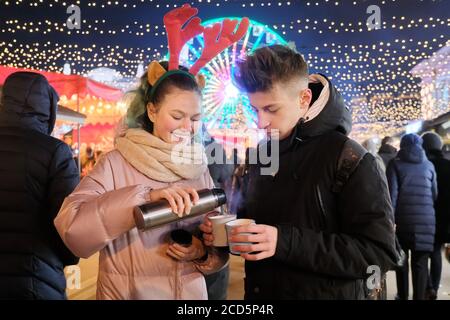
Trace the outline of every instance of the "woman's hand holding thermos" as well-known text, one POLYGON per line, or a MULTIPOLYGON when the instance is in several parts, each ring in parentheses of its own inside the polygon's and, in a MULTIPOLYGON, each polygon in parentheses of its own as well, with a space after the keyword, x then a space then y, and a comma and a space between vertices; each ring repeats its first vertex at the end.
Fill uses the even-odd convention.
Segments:
POLYGON ((189 214, 191 210, 193 205, 199 200, 199 196, 197 192, 194 188, 184 187, 180 187, 172 186, 167 188, 157 189, 151 190, 149 195, 150 197, 150 201, 152 202, 164 199, 168 201, 174 213, 181 217, 189 214))

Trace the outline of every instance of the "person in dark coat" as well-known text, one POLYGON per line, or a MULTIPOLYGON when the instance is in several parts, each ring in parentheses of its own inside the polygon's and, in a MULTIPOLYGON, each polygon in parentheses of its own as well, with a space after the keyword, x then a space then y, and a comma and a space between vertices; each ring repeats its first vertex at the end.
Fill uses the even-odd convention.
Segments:
POLYGON ((65 246, 58 234, 53 223, 65 197, 71 193, 79 182, 79 175, 69 147, 63 142, 50 136, 55 124, 58 96, 43 75, 29 72, 19 72, 11 75, 5 80, 0 105, 0 165, 2 173, 0 183, 0 299, 65 299, 66 280, 63 269, 66 265, 78 264, 78 259, 65 246))
MULTIPOLYGON (((411 251, 411 264, 413 283, 413 300, 424 300, 427 285, 428 271, 428 258, 434 247, 435 225, 435 219, 434 202, 437 197, 437 185, 435 169, 432 163, 428 160, 422 147, 422 140, 417 134, 408 134, 402 137, 398 156, 390 162, 386 171, 390 191, 392 204, 395 211, 396 232, 400 244, 408 257, 408 251, 411 251)), ((398 298, 402 300, 408 300, 408 277, 409 265, 407 261, 403 267, 397 270, 397 276, 398 298)))
POLYGON ((234 162, 227 161, 226 153, 222 145, 216 141, 213 137, 206 133, 204 143, 208 160, 208 168, 211 176, 216 187, 224 189, 227 193, 227 196, 229 193, 230 185, 232 176, 234 171, 234 162))
MULTIPOLYGON (((231 187, 231 180, 234 168, 234 164, 227 162, 225 151, 222 145, 215 140, 207 131, 206 127, 203 125, 204 141, 204 145, 206 149, 206 153, 208 160, 208 169, 213 180, 215 187, 225 190, 227 197, 227 205, 229 206, 230 193, 231 187)), ((226 300, 227 296, 229 279, 229 267, 228 265, 219 271, 205 276, 205 281, 207 286, 208 296, 208 300, 226 300)))
POLYGON ((426 153, 427 157, 434 165, 437 177, 437 181, 438 195, 434 205, 436 217, 436 228, 434 248, 430 258, 431 259, 427 293, 428 298, 433 300, 437 298, 438 291, 440 283, 442 268, 442 248, 445 243, 450 243, 450 160, 445 158, 442 150, 443 146, 443 142, 440 136, 432 132, 427 132, 422 136, 423 142, 423 147, 426 153))
POLYGON ((387 136, 382 139, 381 145, 378 152, 379 155, 382 159, 386 168, 391 160, 396 157, 397 153, 397 149, 393 146, 392 147, 393 140, 391 137, 387 136))
MULTIPOLYGON (((378 277, 394 266, 396 258, 392 210, 385 176, 373 155, 366 152, 355 170, 348 179, 340 192, 333 192, 338 162, 345 144, 350 141, 347 135, 351 128, 351 113, 337 90, 324 75, 310 75, 308 85, 308 72, 306 63, 301 55, 284 46, 272 46, 258 49, 239 66, 236 78, 239 86, 248 92, 250 102, 258 116, 258 127, 272 134, 278 131, 279 151, 274 153, 272 160, 279 160, 278 169, 269 174, 262 174, 261 168, 270 169, 260 161, 255 164, 249 156, 247 186, 244 190, 242 204, 238 211, 239 218, 250 218, 256 220, 256 225, 236 228, 236 233, 228 240, 234 242, 253 242, 253 245, 242 245, 233 247, 245 260, 245 299, 367 299, 368 288, 367 281, 373 266, 378 266, 378 277), (255 233, 251 235, 238 235, 243 232, 255 233)), ((213 240, 206 221, 202 227, 206 241, 213 240)), ((272 142, 267 142, 270 151, 272 142)), ((258 148, 264 147, 265 141, 258 148)))

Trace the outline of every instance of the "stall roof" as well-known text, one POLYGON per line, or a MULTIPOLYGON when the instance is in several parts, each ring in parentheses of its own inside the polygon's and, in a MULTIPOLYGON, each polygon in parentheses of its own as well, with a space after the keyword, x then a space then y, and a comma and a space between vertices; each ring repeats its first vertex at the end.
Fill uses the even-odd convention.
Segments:
POLYGON ((58 106, 57 116, 56 119, 58 120, 76 123, 79 124, 84 124, 85 120, 87 116, 81 113, 75 111, 66 107, 59 105, 58 106))
POLYGON ((44 75, 60 96, 64 95, 70 98, 71 97, 76 94, 78 97, 83 98, 89 95, 97 97, 109 101, 118 101, 123 96, 123 92, 119 89, 115 88, 109 86, 79 75, 67 75, 59 73, 34 70, 4 66, 0 66, 0 85, 2 85, 10 74, 21 71, 34 72, 44 75))

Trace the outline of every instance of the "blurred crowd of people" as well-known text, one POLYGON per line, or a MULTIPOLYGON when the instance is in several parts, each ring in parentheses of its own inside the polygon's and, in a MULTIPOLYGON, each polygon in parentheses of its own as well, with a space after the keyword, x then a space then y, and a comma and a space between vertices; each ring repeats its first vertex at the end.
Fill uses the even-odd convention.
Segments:
MULTIPOLYGON (((442 252, 446 243, 450 243, 450 162, 449 155, 444 153, 444 146, 442 138, 434 132, 425 132, 420 136, 413 134, 406 134, 401 138, 399 151, 394 145, 394 139, 388 136, 383 138, 379 149, 374 139, 365 140, 362 145, 375 156, 380 165, 386 173, 390 191, 391 199, 394 210, 397 236, 401 246, 405 252, 405 264, 396 270, 398 295, 396 299, 407 300, 409 296, 409 258, 411 254, 411 264, 413 291, 413 299, 437 299, 442 270, 442 252)), ((447 254, 449 249, 445 248, 447 254)))

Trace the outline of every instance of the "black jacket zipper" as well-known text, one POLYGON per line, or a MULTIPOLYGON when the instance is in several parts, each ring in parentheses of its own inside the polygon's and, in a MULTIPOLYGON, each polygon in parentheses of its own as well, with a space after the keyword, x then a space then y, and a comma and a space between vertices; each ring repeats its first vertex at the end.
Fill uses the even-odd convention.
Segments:
POLYGON ((320 210, 321 215, 320 220, 321 222, 323 227, 325 227, 326 217, 325 207, 324 206, 322 197, 319 185, 316 185, 315 191, 320 210))

